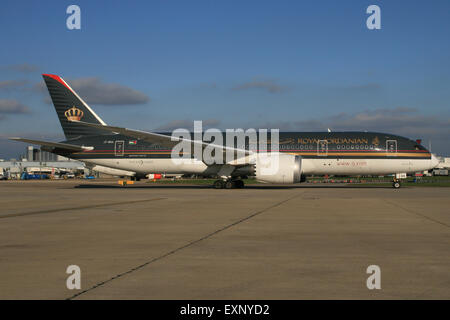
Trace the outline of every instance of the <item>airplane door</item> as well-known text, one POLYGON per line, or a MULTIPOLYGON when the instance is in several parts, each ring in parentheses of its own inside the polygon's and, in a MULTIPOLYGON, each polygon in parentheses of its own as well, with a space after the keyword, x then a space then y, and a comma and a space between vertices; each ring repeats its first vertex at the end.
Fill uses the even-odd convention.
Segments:
POLYGON ((123 156, 124 154, 124 141, 115 141, 115 156, 123 156))
POLYGON ((386 143, 386 152, 391 153, 397 153, 397 140, 387 140, 386 143))
POLYGON ((327 156, 328 152, 328 141, 326 140, 319 140, 317 144, 317 152, 318 156, 327 156))

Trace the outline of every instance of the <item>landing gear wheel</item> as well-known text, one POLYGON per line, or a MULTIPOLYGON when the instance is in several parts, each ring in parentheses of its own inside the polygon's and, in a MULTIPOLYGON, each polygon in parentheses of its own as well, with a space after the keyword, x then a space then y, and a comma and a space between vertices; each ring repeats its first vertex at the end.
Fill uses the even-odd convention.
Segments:
POLYGON ((213 185, 215 189, 220 189, 224 188, 224 182, 221 180, 216 180, 213 185))
POLYGON ((244 182, 241 180, 237 180, 233 183, 235 183, 235 187, 239 189, 244 187, 244 182))
POLYGON ((232 189, 234 186, 234 182, 232 181, 226 181, 225 184, 225 188, 228 189, 232 189))
POLYGON ((394 181, 393 183, 393 187, 396 189, 400 188, 401 186, 401 185, 400 181, 394 181))

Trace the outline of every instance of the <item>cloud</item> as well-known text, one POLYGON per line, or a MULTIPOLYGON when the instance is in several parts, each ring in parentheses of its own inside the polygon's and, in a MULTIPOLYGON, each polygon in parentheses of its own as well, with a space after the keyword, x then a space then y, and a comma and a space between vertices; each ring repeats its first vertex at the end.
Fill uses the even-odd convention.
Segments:
POLYGON ((31 73, 39 71, 39 68, 35 65, 30 64, 26 63, 22 63, 24 64, 19 64, 7 66, 6 68, 13 71, 25 73, 31 73))
POLYGON ((150 98, 143 93, 125 86, 119 84, 107 83, 103 83, 99 78, 78 78, 80 79, 71 80, 70 83, 71 87, 81 95, 86 98, 87 101, 94 104, 114 105, 131 104, 141 104, 149 102, 150 98))
MULTIPOLYGON (((184 119, 182 120, 173 120, 167 123, 156 128, 154 131, 166 132, 170 132, 176 129, 183 128, 181 129, 186 129, 190 131, 193 131, 194 121, 192 120, 184 119)), ((207 120, 202 120, 202 126, 203 130, 210 128, 215 128, 219 126, 220 122, 220 120, 214 119, 205 119, 207 120)))
MULTIPOLYGON (((149 102, 150 98, 146 94, 122 85, 113 83, 105 83, 97 77, 86 77, 84 78, 72 79, 67 81, 71 88, 76 91, 79 96, 89 104, 112 105, 130 105, 143 104, 149 102)), ((42 92, 47 92, 47 91, 44 81, 35 86, 35 89, 42 92)), ((46 102, 50 103, 51 101, 47 95, 46 102)))
POLYGON ((0 81, 0 90, 8 91, 11 90, 21 88, 27 84, 28 82, 25 80, 6 80, 4 81, 0 81))
POLYGON ((310 119, 294 121, 267 122, 265 128, 278 128, 281 130, 318 131, 324 131, 328 128, 338 131, 382 131, 394 133, 410 134, 425 133, 436 133, 445 130, 450 131, 450 119, 448 118, 431 115, 423 115, 418 113, 417 109, 405 107, 399 107, 391 109, 383 108, 368 110, 352 113, 341 113, 328 116, 322 120, 310 119))
POLYGON ((0 116, 4 116, 4 114, 20 114, 29 113, 30 111, 28 107, 22 104, 15 100, 11 99, 0 99, 0 116))
POLYGON ((425 115, 419 114, 417 110, 413 108, 398 107, 393 109, 382 109, 368 110, 352 114, 342 114, 333 116, 328 119, 327 124, 339 130, 365 130, 394 132, 396 133, 410 136, 420 134, 437 134, 446 131, 450 134, 450 119, 431 115, 425 115))
POLYGON ((232 90, 237 91, 256 89, 263 90, 270 93, 281 93, 286 91, 288 87, 284 87, 276 83, 275 81, 271 80, 259 80, 255 79, 253 80, 236 86, 232 88, 232 90))

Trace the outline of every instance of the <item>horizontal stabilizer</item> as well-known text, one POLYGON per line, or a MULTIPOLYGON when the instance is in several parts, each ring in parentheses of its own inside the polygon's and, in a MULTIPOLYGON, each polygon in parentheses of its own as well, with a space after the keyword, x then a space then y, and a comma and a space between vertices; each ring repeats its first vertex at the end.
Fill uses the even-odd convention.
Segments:
POLYGON ((93 149, 93 147, 87 147, 69 144, 63 143, 52 142, 36 140, 22 138, 18 138, 14 137, 15 138, 8 138, 11 140, 24 142, 28 143, 33 144, 49 147, 62 149, 69 150, 73 152, 79 152, 93 149))

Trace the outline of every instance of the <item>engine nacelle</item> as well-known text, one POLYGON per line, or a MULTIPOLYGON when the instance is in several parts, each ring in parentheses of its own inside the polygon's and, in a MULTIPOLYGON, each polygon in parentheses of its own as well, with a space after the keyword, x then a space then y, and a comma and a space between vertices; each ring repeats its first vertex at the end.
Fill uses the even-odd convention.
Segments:
POLYGON ((255 173, 256 179, 263 182, 289 184, 302 182, 301 165, 301 157, 295 155, 276 153, 269 153, 265 154, 258 154, 254 161, 255 173))
POLYGON ((93 165, 95 166, 90 167, 91 170, 102 173, 110 175, 122 177, 129 176, 131 177, 135 175, 135 173, 130 171, 112 168, 98 165, 93 165))

